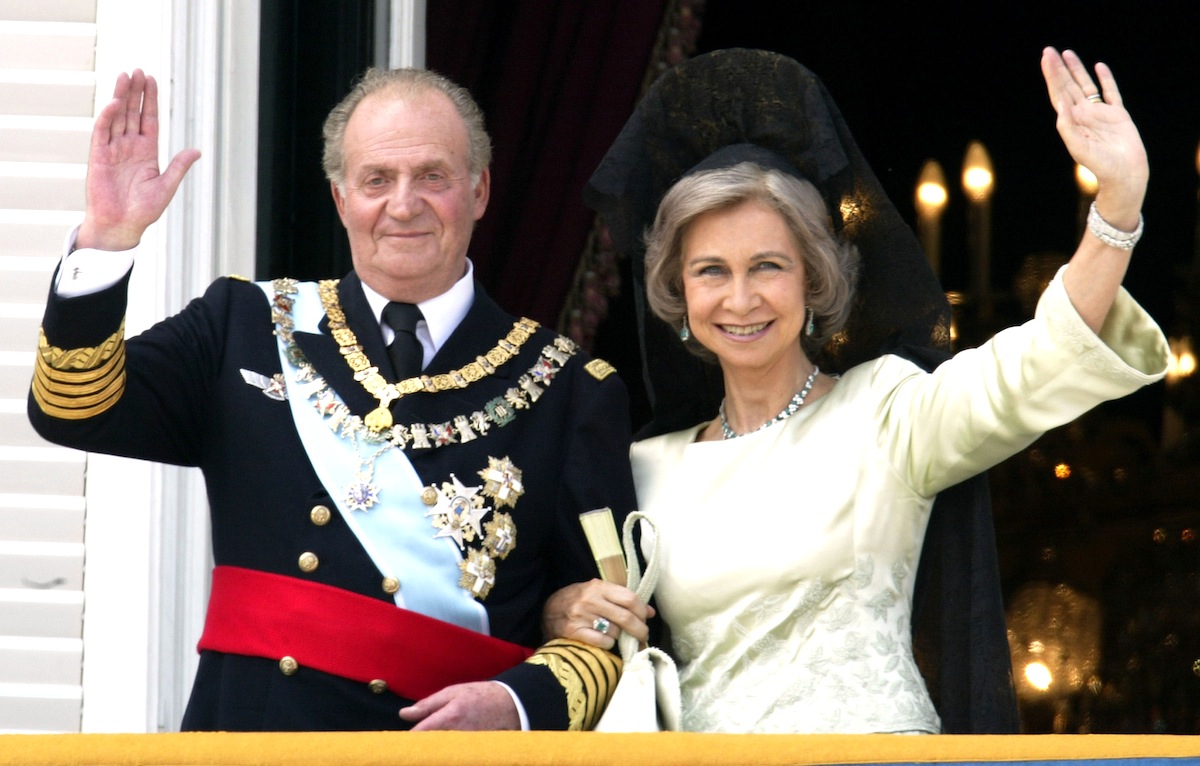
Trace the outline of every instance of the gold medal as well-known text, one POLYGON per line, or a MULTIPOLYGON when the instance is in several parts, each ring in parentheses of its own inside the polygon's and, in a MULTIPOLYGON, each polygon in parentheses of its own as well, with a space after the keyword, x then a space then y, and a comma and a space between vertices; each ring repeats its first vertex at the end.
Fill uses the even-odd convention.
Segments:
POLYGON ((371 430, 378 433, 391 428, 393 424, 393 419, 389 409, 382 405, 366 415, 364 422, 367 427, 371 430))

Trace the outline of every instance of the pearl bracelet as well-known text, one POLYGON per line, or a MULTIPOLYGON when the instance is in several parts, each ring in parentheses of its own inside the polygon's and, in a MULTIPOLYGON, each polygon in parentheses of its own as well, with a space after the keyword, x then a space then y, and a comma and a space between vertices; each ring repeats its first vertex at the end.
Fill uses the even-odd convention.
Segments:
POLYGON ((1108 246, 1127 251, 1132 250, 1142 236, 1144 229, 1144 219, 1140 212, 1138 224, 1134 231, 1128 232, 1117 229, 1102 218, 1097 209, 1095 202, 1091 203, 1087 219, 1088 229, 1095 237, 1108 246))

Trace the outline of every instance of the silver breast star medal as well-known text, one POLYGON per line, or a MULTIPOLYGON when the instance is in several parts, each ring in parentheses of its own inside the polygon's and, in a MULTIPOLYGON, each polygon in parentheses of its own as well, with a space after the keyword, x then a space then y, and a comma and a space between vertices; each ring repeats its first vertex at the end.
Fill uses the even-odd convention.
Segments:
POLYGON ((432 524, 438 531, 434 538, 451 538, 461 551, 465 545, 483 534, 482 519, 491 509, 484 506, 483 497, 479 495, 480 486, 466 487, 454 474, 450 474, 451 482, 443 482, 440 488, 434 491, 435 504, 425 515, 433 519, 432 524))

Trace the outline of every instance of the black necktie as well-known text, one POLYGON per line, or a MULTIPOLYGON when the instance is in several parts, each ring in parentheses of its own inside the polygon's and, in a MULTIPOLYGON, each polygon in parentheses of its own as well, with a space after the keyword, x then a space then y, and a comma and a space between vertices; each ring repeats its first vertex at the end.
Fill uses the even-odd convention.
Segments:
POLYGON ((423 349, 416 335, 416 325, 423 317, 419 308, 413 304, 389 302, 383 312, 383 320, 395 331, 395 337, 388 347, 388 351, 397 380, 403 380, 420 374, 423 366, 423 349))

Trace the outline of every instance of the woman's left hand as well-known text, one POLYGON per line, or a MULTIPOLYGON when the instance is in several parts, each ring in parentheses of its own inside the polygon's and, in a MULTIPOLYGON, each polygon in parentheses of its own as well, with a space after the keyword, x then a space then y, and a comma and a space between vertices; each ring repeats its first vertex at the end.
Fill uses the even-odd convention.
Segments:
POLYGON ((647 622, 654 614, 654 609, 640 601, 634 592, 623 586, 593 578, 590 582, 572 584, 557 591, 547 600, 543 610, 543 632, 546 638, 569 638, 605 649, 612 648, 623 631, 644 642, 650 637, 647 622))
POLYGON ((1051 101, 1057 112, 1057 130, 1073 159, 1095 174, 1098 183, 1097 204, 1110 224, 1124 230, 1132 230, 1137 224, 1148 178, 1148 164, 1146 152, 1138 130, 1124 107, 1120 92, 1109 67, 1101 62, 1095 65, 1096 83, 1077 54, 1069 50, 1060 53, 1051 46, 1043 51, 1041 66, 1051 101))

